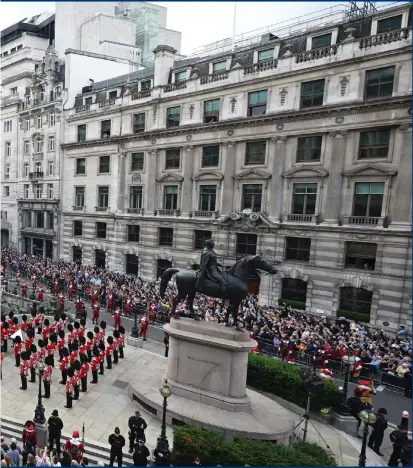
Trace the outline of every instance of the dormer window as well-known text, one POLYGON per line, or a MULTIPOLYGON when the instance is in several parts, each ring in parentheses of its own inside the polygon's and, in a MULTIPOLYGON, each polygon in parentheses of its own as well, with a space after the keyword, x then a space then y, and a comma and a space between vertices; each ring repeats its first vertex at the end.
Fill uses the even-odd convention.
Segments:
POLYGON ((380 20, 377 21, 377 34, 385 33, 387 32, 401 29, 402 25, 402 15, 397 15, 399 16, 394 16, 380 20))
POLYGON ((116 90, 114 91, 110 91, 109 94, 109 100, 116 99, 117 97, 117 92, 116 90))
POLYGON ((142 81, 141 84, 141 90, 150 89, 151 87, 151 80, 145 80, 147 81, 142 81))
POLYGON ((272 48, 270 49, 263 50, 258 52, 258 63, 273 59, 274 57, 274 49, 272 48))
POLYGON ((215 73, 221 71, 226 70, 226 61, 221 61, 223 62, 219 62, 213 63, 213 73, 215 73))
POLYGON ((179 82, 187 80, 186 79, 186 75, 187 75, 186 71, 183 71, 175 73, 175 83, 179 82))
POLYGON ((333 34, 329 33, 323 35, 312 37, 311 42, 311 49, 316 49, 330 46, 332 41, 332 35, 333 34))

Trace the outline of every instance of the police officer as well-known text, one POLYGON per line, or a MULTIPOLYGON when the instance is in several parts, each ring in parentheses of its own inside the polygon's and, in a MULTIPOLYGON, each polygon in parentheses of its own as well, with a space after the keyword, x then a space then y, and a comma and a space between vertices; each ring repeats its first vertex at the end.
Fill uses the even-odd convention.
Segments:
POLYGON ((58 414, 58 410, 53 410, 52 415, 49 417, 48 422, 49 446, 50 453, 53 449, 54 443, 56 443, 56 451, 59 458, 60 458, 61 448, 60 437, 61 439, 61 432, 63 428, 63 422, 58 414))
POLYGON ((145 433, 144 432, 147 427, 147 423, 145 421, 141 416, 141 413, 138 411, 136 411, 134 416, 130 416, 128 424, 129 428, 129 453, 132 453, 135 441, 135 439, 146 441, 145 433))
POLYGON ((123 454, 122 450, 126 442, 124 437, 120 433, 119 427, 116 427, 113 434, 110 435, 108 441, 111 447, 110 452, 110 461, 109 466, 114 466, 115 459, 117 460, 118 466, 122 466, 122 462, 123 454))
POLYGON ((390 457, 388 465, 389 466, 397 467, 402 455, 403 447, 407 444, 408 440, 408 434, 407 436, 408 428, 408 424, 409 414, 407 411, 403 411, 402 416, 401 424, 397 426, 398 429, 394 430, 389 436, 391 441, 393 444, 393 451, 390 457))
POLYGON ((368 446, 375 451, 378 455, 383 456, 380 452, 380 447, 383 441, 384 435, 384 431, 387 429, 388 425, 386 417, 387 413, 386 408, 381 408, 377 411, 376 418, 376 422, 371 425, 372 429, 372 433, 371 434, 368 442, 368 446))

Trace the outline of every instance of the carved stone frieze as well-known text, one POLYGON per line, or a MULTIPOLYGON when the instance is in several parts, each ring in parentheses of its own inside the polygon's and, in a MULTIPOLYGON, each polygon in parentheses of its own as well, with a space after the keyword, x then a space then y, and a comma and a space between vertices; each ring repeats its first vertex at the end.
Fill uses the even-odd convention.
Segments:
POLYGON ((251 212, 251 210, 245 210, 240 213, 232 213, 224 217, 219 223, 223 227, 239 231, 250 232, 259 232, 263 228, 278 227, 278 225, 273 224, 264 213, 259 213, 251 212))
POLYGON ((329 136, 333 138, 338 137, 346 137, 348 135, 348 131, 340 130, 334 130, 336 131, 329 132, 329 136))
POLYGON ((133 174, 132 177, 132 182, 141 182, 141 175, 139 174, 133 174))
POLYGON ((287 140, 287 136, 283 136, 279 135, 281 136, 271 137, 270 140, 273 143, 285 143, 287 140))

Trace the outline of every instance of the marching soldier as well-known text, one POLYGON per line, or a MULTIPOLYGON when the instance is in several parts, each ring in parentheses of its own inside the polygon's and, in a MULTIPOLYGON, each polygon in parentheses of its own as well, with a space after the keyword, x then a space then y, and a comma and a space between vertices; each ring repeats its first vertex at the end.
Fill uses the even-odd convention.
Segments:
POLYGON ((147 335, 149 323, 146 312, 144 313, 140 319, 139 323, 140 327, 140 336, 144 338, 142 339, 145 341, 147 341, 147 335))
POLYGON ((83 358, 84 356, 87 360, 86 347, 86 340, 83 336, 79 338, 80 347, 79 345, 79 357, 81 362, 83 362, 83 358))
POLYGON ((94 323, 98 324, 99 320, 100 307, 99 302, 94 302, 92 309, 93 311, 92 323, 94 324, 94 323))
POLYGON ((43 323, 42 336, 43 339, 49 338, 51 331, 50 327, 50 323, 49 319, 45 319, 43 323))
POLYGON ((106 347, 106 361, 107 365, 106 369, 110 370, 111 368, 112 370, 112 359, 113 341, 114 341, 112 336, 109 336, 107 339, 108 344, 106 347))
POLYGON ((58 333, 59 339, 57 343, 57 347, 59 354, 59 360, 61 361, 63 357, 63 349, 65 346, 65 333, 63 330, 59 330, 58 333))
POLYGON ((54 317, 54 321, 50 328, 52 334, 58 334, 58 332, 60 329, 60 317, 59 315, 55 315, 54 317))
POLYGON ((114 305, 114 300, 112 291, 108 291, 107 296, 107 310, 110 314, 112 312, 114 305))
POLYGON ((121 318, 122 314, 119 307, 116 307, 116 309, 113 313, 112 315, 114 319, 114 327, 115 329, 119 329, 121 325, 121 318))
POLYGON ((72 351, 69 358, 70 364, 70 366, 73 366, 75 361, 78 360, 79 357, 78 348, 75 344, 72 344, 72 351))
POLYGON ((74 285, 73 281, 70 281, 68 289, 68 300, 71 301, 73 300, 74 289, 74 285))
POLYGON ((72 408, 73 395, 73 391, 72 378, 74 374, 74 370, 70 367, 67 371, 67 378, 65 386, 66 396, 66 403, 65 408, 69 408, 68 409, 72 408))
POLYGON ((54 356, 56 352, 57 346, 57 335, 55 334, 51 334, 50 337, 50 342, 47 346, 47 355, 51 360, 51 365, 53 368, 55 364, 54 361, 54 356))
POLYGON ((79 372, 81 368, 81 366, 80 361, 76 360, 73 365, 74 370, 74 374, 72 378, 71 376, 74 394, 73 398, 74 400, 78 400, 79 399, 80 391, 80 385, 79 387, 80 381, 79 372))
POLYGON ((119 358, 123 359, 124 357, 124 352, 126 337, 125 338, 126 331, 124 327, 120 327, 119 330, 120 334, 119 343, 119 358))
POLYGON ((75 337, 74 329, 72 324, 68 324, 67 327, 69 334, 68 332, 67 340, 68 344, 68 348, 71 353, 72 349, 72 348, 75 337))
POLYGON ((79 349, 79 337, 80 323, 76 321, 73 326, 74 326, 74 332, 73 330, 74 335, 73 340, 73 344, 75 344, 79 349))
MULTIPOLYGON (((42 332, 42 327, 45 320, 44 309, 43 305, 42 307, 39 308, 39 314, 37 317, 36 324, 38 327, 38 334, 41 334, 42 332)), ((35 303, 32 305, 35 306, 35 303)))
POLYGON ((41 286, 38 291, 37 294, 37 301, 39 302, 43 302, 44 300, 44 291, 43 286, 41 286))
POLYGON ((85 309, 85 305, 83 300, 81 298, 79 294, 78 297, 75 302, 75 304, 76 316, 80 316, 84 309, 85 309))
POLYGON ((92 352, 94 344, 94 337, 93 332, 89 331, 88 333, 87 331, 87 337, 88 339, 86 343, 86 351, 89 363, 90 362, 92 361, 92 352))
POLYGON ((64 297, 63 293, 60 293, 59 295, 59 299, 60 311, 63 312, 64 310, 65 301, 65 297, 64 297))
POLYGON ((82 365, 79 374, 81 385, 81 392, 87 392, 87 378, 89 370, 89 363, 88 363, 86 355, 82 355, 81 358, 82 365))
POLYGON ((20 362, 22 349, 22 341, 19 335, 14 340, 14 348, 13 348, 15 359, 15 367, 19 367, 20 366, 20 362))
POLYGON ((125 302, 125 314, 128 316, 130 316, 132 308, 132 300, 130 296, 128 295, 125 302))
POLYGON ((86 331, 86 321, 83 317, 79 322, 80 323, 80 327, 78 331, 78 337, 79 339, 83 337, 85 337, 86 331))
POLYGON ((62 377, 62 379, 59 383, 65 385, 67 380, 68 371, 69 365, 69 351, 66 347, 62 347, 62 358, 60 362, 60 369, 62 377))
POLYGON ((21 293, 22 297, 27 298, 28 294, 28 287, 26 283, 22 283, 21 288, 21 293))
POLYGON ((60 287, 60 283, 58 278, 56 278, 54 282, 54 294, 57 296, 59 293, 60 287))
POLYGON ((27 320, 27 315, 22 315, 22 320, 20 328, 21 328, 22 332, 26 333, 29 326, 29 324, 27 320))
POLYGON ((31 354, 29 360, 28 366, 30 371, 30 378, 29 382, 34 383, 36 382, 36 367, 38 360, 39 356, 37 352, 37 348, 36 345, 32 344, 30 348, 30 352, 31 354))
POLYGON ((99 356, 99 364, 100 370, 99 374, 102 375, 104 375, 104 369, 105 351, 105 346, 103 342, 101 341, 98 347, 100 351, 99 356))
POLYGON ((114 330, 113 335, 114 339, 113 340, 113 363, 116 364, 118 363, 119 359, 119 342, 120 334, 119 330, 114 330))
POLYGON ((7 352, 8 347, 9 327, 8 323, 6 321, 2 321, 1 325, 1 351, 5 353, 7 352))
POLYGON ((51 378, 53 369, 52 364, 52 360, 51 356, 47 356, 45 359, 45 364, 48 366, 44 369, 43 374, 44 393, 43 398, 50 398, 51 378))
POLYGON ((27 383, 28 367, 29 353, 25 351, 21 353, 22 361, 20 365, 20 370, 21 382, 22 386, 19 388, 22 390, 27 390, 27 383))
POLYGON ((93 349, 93 354, 94 356, 91 362, 92 376, 93 380, 89 383, 95 384, 99 383, 98 382, 98 377, 99 361, 99 357, 100 351, 99 353, 99 348, 95 346, 93 349))
POLYGON ((65 331, 67 324, 67 318, 65 314, 61 314, 60 317, 59 326, 59 330, 65 331))
POLYGON ((31 346, 34 342, 34 338, 35 334, 33 329, 31 327, 29 328, 28 328, 26 333, 27 337, 25 341, 25 349, 26 351, 30 351, 31 346))

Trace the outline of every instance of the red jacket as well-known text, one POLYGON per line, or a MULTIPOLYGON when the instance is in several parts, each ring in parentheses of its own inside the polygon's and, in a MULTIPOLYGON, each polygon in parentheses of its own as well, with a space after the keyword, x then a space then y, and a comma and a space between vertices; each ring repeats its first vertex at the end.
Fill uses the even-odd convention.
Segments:
POLYGON ((16 343, 14 346, 13 351, 14 349, 14 355, 17 356, 21 354, 22 348, 22 344, 20 343, 16 343))
POLYGON ((37 446, 37 435, 35 431, 30 431, 30 432, 25 429, 23 429, 22 438, 23 446, 29 445, 32 446, 37 446))
POLYGON ((69 361, 68 357, 63 357, 63 358, 60 362, 60 370, 65 371, 63 370, 67 370, 69 361))

